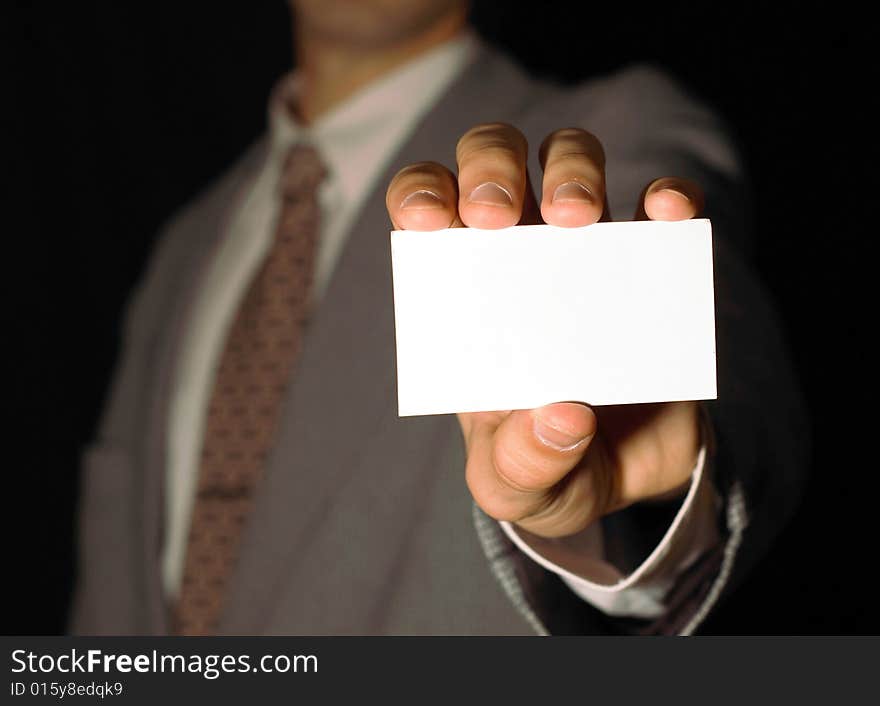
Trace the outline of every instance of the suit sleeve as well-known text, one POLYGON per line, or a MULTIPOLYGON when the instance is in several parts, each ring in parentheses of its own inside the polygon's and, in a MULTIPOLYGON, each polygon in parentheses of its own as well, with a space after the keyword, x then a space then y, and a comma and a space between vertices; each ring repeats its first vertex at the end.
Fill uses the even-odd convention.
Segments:
MULTIPOLYGON (((713 484, 720 498, 718 525, 720 541, 679 575, 666 598, 666 613, 651 621, 618 620, 599 613, 559 585, 559 580, 517 559, 519 574, 528 584, 533 607, 550 633, 592 632, 681 634, 694 632, 710 612, 742 582, 793 513, 803 490, 809 455, 809 437, 804 407, 773 300, 749 261, 754 250, 756 229, 740 160, 720 120, 665 75, 649 67, 635 67, 584 92, 583 101, 566 96, 566 105, 586 106, 582 115, 559 110, 560 119, 594 132, 605 148, 609 206, 615 220, 631 220, 644 187, 659 176, 681 176, 695 180, 706 191, 706 216, 712 220, 715 276, 718 398, 704 404, 709 426, 708 452, 713 484)), ((666 523, 653 521, 638 504, 602 521, 607 555, 637 556, 659 540, 666 523)))

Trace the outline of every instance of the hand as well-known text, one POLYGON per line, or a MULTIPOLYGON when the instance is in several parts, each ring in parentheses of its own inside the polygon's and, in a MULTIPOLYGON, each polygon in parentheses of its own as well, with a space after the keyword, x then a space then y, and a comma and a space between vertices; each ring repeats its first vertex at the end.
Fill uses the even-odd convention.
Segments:
MULTIPOLYGON (((466 481, 476 502, 491 517, 512 522, 537 536, 560 537, 577 533, 604 515, 640 501, 670 497, 684 492, 694 467, 700 443, 698 406, 696 402, 611 406, 593 409, 583 404, 563 402, 536 409, 458 414, 467 449, 466 481)), ((578 129, 562 129, 546 137, 539 152, 543 173, 543 199, 538 205, 526 172, 527 142, 513 126, 497 123, 475 126, 462 137, 457 146, 458 177, 439 164, 427 162, 411 165, 398 172, 388 187, 386 202, 391 220, 397 229, 430 230, 456 226, 501 228, 523 223, 545 223, 566 227, 585 226, 608 218, 602 145, 591 133, 578 129)), ((681 220, 695 217, 702 210, 702 192, 695 184, 681 178, 665 177, 647 184, 635 215, 636 219, 681 220)))

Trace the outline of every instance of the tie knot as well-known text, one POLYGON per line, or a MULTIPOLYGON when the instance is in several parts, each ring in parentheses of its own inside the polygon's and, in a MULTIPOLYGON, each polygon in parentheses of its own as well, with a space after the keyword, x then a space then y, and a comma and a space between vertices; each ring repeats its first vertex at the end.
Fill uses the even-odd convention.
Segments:
POLYGON ((296 144, 290 148, 285 158, 281 175, 281 192, 284 198, 294 200, 309 194, 313 194, 326 175, 326 170, 318 152, 314 147, 304 144, 296 144))

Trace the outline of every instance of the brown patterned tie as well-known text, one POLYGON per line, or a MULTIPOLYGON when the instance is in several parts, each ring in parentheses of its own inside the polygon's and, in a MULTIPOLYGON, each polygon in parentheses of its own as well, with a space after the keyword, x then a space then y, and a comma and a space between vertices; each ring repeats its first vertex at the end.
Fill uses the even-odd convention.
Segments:
POLYGON ((274 243, 243 299, 229 331, 219 362, 207 413, 197 488, 180 593, 173 621, 175 634, 214 634, 220 616, 227 584, 237 559, 241 531, 251 511, 254 493, 273 441, 282 400, 300 348, 313 270, 320 215, 316 190, 325 173, 315 149, 298 144, 290 149, 282 169, 280 182, 282 202, 274 243))

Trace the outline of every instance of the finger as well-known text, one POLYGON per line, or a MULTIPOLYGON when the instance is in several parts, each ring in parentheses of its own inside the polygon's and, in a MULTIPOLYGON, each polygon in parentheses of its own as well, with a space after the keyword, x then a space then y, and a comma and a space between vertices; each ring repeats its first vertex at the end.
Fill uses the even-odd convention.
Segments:
POLYGON ((702 189, 693 181, 677 177, 663 177, 650 183, 643 192, 636 214, 636 220, 660 220, 669 221, 684 220, 696 217, 702 212, 704 205, 704 197, 702 189))
POLYGON ((527 178, 526 166, 527 144, 523 135, 514 127, 499 122, 475 126, 458 141, 456 152, 458 166, 459 214, 463 224, 470 227, 494 229, 516 225, 520 221, 526 196, 527 178))
MULTIPOLYGON (((546 517, 549 510, 557 505, 560 492, 566 488, 568 474, 582 461, 596 432, 596 418, 589 406, 573 403, 558 403, 533 410, 514 411, 497 423, 477 419, 463 425, 467 437, 468 453, 466 476, 468 486, 477 504, 493 518, 521 523, 535 517, 546 517)), ((577 481, 578 473, 572 477, 577 481)))
POLYGON ((694 469, 702 441, 699 404, 692 401, 679 402, 602 406, 598 412, 599 422, 603 430, 602 441, 614 450, 614 457, 618 470, 614 502, 622 506, 646 500, 655 499, 682 488, 689 481, 694 469))
POLYGON ((567 227, 584 226, 597 222, 603 215, 605 200, 605 158, 603 149, 598 139, 589 132, 576 128, 566 128, 552 133, 542 143, 539 154, 542 167, 544 171, 542 193, 541 213, 545 223, 567 227))
POLYGON ((407 166, 398 172, 390 182, 386 195, 386 205, 390 218, 396 229, 423 230, 435 230, 449 227, 455 224, 457 217, 458 188, 456 178, 449 169, 437 163, 431 162, 423 162, 407 166))

